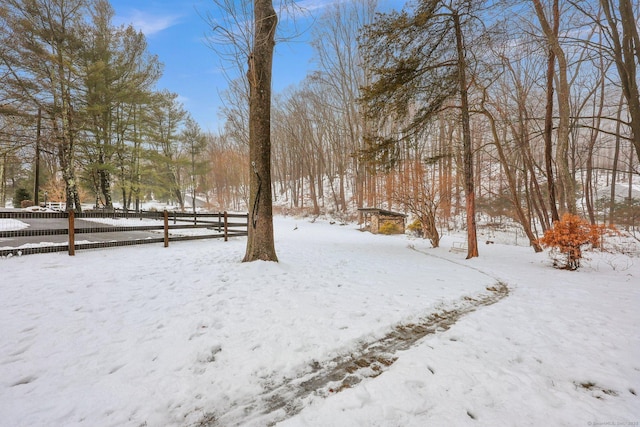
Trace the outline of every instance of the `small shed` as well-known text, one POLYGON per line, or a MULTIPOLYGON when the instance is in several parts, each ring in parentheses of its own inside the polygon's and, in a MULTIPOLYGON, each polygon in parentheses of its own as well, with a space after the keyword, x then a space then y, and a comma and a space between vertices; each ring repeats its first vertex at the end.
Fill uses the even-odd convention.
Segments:
POLYGON ((374 234, 380 233, 381 231, 386 234, 405 234, 405 220, 407 215, 400 213, 390 211, 376 208, 361 208, 357 210, 362 214, 361 229, 367 230, 374 234))

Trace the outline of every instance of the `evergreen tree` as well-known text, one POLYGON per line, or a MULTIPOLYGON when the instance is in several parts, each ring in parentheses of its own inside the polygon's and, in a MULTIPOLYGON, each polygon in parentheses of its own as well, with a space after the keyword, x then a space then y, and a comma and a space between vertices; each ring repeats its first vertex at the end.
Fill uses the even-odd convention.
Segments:
MULTIPOLYGON (((152 85, 159 79, 161 67, 157 57, 148 54, 145 36, 131 27, 116 27, 111 23, 115 12, 107 0, 97 0, 91 10, 92 21, 85 24, 82 29, 82 38, 85 42, 82 47, 80 57, 83 76, 83 95, 87 143, 84 147, 88 162, 87 167, 92 178, 93 186, 105 207, 112 208, 112 197, 113 175, 120 172, 120 179, 126 182, 129 175, 122 169, 132 166, 131 158, 134 153, 130 148, 130 140, 136 137, 132 135, 133 121, 140 117, 135 115, 137 105, 148 100, 152 85)), ((123 200, 128 197, 123 193, 123 200)))
POLYGON ((167 196, 178 202, 180 209, 184 211, 184 199, 183 194, 185 169, 188 165, 188 160, 184 158, 183 153, 182 141, 180 132, 187 116, 182 104, 178 100, 178 95, 165 90, 156 94, 153 99, 145 120, 149 123, 145 137, 149 148, 149 161, 157 167, 154 188, 161 191, 163 188, 168 192, 167 196))
POLYGON ((14 99, 18 99, 35 112, 41 109, 49 124, 57 144, 56 149, 63 178, 65 182, 67 210, 81 211, 76 174, 76 161, 78 134, 80 125, 78 91, 80 77, 78 73, 78 53, 82 44, 78 29, 80 28, 87 10, 88 0, 6 0, 0 7, 0 43, 13 48, 1 50, 0 63, 9 72, 4 76, 3 81, 14 99))

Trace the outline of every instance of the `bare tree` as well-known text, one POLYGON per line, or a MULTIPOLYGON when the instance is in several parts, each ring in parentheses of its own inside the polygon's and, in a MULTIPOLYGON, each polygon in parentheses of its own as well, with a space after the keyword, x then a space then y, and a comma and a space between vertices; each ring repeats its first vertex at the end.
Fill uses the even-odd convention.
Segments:
MULTIPOLYGON (((372 22, 377 0, 359 0, 332 5, 314 28, 312 44, 319 69, 311 77, 318 90, 321 90, 327 107, 334 112, 331 126, 333 130, 340 133, 339 137, 332 140, 334 158, 341 176, 350 170, 354 180, 352 188, 356 206, 361 208, 364 203, 365 180, 368 174, 368 168, 353 154, 362 149, 362 140, 364 121, 357 102, 360 95, 360 88, 366 84, 365 64, 357 41, 358 33, 362 27, 372 22)), ((338 198, 341 210, 346 210, 345 189, 345 180, 341 177, 338 182, 338 198)))
POLYGON ((201 178, 208 204, 211 208, 219 210, 231 209, 236 210, 246 209, 248 205, 248 181, 249 177, 248 146, 226 133, 221 133, 217 135, 211 134, 206 134, 207 144, 205 151, 207 165, 206 172, 201 178))
MULTIPOLYGON (((560 43, 556 23, 560 20, 557 4, 558 0, 554 0, 554 18, 553 25, 548 19, 543 6, 540 0, 532 0, 534 8, 549 47, 558 64, 557 76, 558 80, 558 86, 557 97, 559 118, 556 148, 556 163, 562 191, 560 195, 561 210, 565 210, 575 215, 577 210, 574 179, 569 168, 568 157, 570 125, 570 88, 568 78, 568 64, 565 53, 560 43)), ((553 66, 550 59, 550 66, 553 66)))
MULTIPOLYGON (((555 72, 556 52, 553 48, 548 48, 546 80, 546 101, 544 131, 543 133, 545 145, 545 167, 547 178, 547 187, 552 223, 561 220, 557 208, 555 180, 553 169, 553 119, 554 97, 554 82, 555 72)), ((553 0, 552 27, 551 31, 554 37, 558 38, 560 18, 559 17, 559 0, 553 0)))
POLYGON ((249 116, 249 141, 250 147, 249 158, 252 169, 250 184, 248 242, 243 262, 260 260, 269 261, 277 261, 274 242, 272 212, 271 173, 271 79, 277 17, 271 0, 254 0, 254 25, 255 31, 251 53, 248 59, 247 79, 250 87, 249 116))
POLYGON ((413 159, 407 157, 405 172, 408 176, 407 182, 402 185, 395 191, 393 196, 395 200, 411 213, 420 223, 422 237, 429 239, 434 248, 439 247, 440 239, 440 235, 437 225, 438 212, 442 195, 442 191, 438 187, 438 183, 433 174, 430 177, 429 170, 424 169, 433 169, 438 163, 441 156, 437 156, 433 158, 422 159, 422 150, 418 150, 413 159))
POLYGON ((246 252, 243 261, 247 262, 256 260, 277 261, 273 235, 271 175, 271 83, 273 56, 278 19, 271 0, 256 0, 250 1, 213 0, 218 7, 217 14, 208 14, 205 18, 211 29, 209 44, 226 64, 230 64, 234 72, 244 68, 244 60, 249 64, 246 74, 249 110, 248 128, 249 134, 250 189, 249 204, 249 228, 246 252), (248 19, 251 14, 253 19, 248 19))
POLYGON ((638 20, 640 11, 638 3, 630 0, 598 0, 597 4, 601 8, 597 10, 592 2, 569 1, 573 7, 577 9, 590 19, 601 31, 604 40, 596 46, 606 56, 615 63, 623 96, 627 104, 627 110, 631 120, 623 124, 631 129, 631 140, 635 149, 637 157, 640 161, 640 91, 638 83, 638 67, 640 67, 640 37, 638 27, 638 20))
POLYGON ((626 99, 630 118, 630 125, 633 135, 632 140, 639 161, 640 159, 640 94, 638 84, 637 70, 640 65, 640 38, 638 28, 638 15, 634 16, 634 11, 631 0, 619 0, 617 11, 614 2, 607 0, 600 0, 609 29, 608 34, 611 40, 613 56, 621 82, 623 95, 626 99))
POLYGON ((523 228, 525 233, 529 240, 530 244, 537 253, 543 250, 537 241, 537 237, 534 233, 530 221, 523 209, 520 194, 518 190, 516 174, 517 168, 513 166, 511 159, 507 156, 504 144, 499 135, 495 117, 483 103, 482 111, 489 121, 494 144, 506 179, 513 206, 516 212, 516 218, 523 228))

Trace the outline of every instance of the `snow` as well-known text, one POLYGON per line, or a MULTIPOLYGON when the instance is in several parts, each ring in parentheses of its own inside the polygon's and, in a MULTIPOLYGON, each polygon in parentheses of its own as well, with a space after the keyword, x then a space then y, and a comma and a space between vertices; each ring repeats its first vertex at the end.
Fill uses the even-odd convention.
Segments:
POLYGON ((356 226, 276 217, 275 232, 279 263, 242 263, 246 239, 175 242, 168 247, 149 245, 77 252, 74 257, 58 253, 0 259, 0 421, 7 426, 185 426, 221 425, 338 426, 511 425, 637 425, 640 420, 640 279, 640 260, 622 255, 592 253, 590 261, 576 272, 554 270, 547 254, 535 254, 531 249, 503 244, 482 245, 479 258, 470 260, 448 250, 460 236, 444 236, 441 248, 432 249, 427 241, 406 236, 382 236, 358 231, 356 226), (339 361, 384 338, 395 326, 414 324, 433 313, 450 313, 484 295, 499 281, 509 286, 509 295, 490 305, 482 305, 391 356, 396 360, 378 376, 360 375, 359 383, 337 390, 335 381, 322 383, 317 390, 302 395, 296 391, 317 370, 331 370, 339 361), (286 406, 270 411, 272 396, 288 400, 286 406))
POLYGON ((4 219, 0 218, 0 231, 11 231, 24 229, 29 227, 29 225, 28 224, 18 220, 12 219, 4 219))
MULTIPOLYGON (((614 197, 617 202, 623 202, 628 201, 629 197, 640 200, 640 184, 632 184, 631 187, 625 183, 616 183, 615 188, 615 193, 614 197)), ((605 198, 605 200, 610 200, 611 189, 611 185, 604 187, 596 189, 596 195, 595 199, 605 198)))

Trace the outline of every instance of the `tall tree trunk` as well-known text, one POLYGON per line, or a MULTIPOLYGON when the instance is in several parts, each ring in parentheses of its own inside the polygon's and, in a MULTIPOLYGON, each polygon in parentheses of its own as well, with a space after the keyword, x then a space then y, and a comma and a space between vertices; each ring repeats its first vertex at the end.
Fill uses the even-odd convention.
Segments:
POLYGON ((569 125, 570 119, 570 92, 567 77, 567 71, 568 67, 566 59, 562 54, 562 58, 558 58, 560 76, 559 81, 558 95, 559 111, 558 138, 556 157, 556 163, 558 167, 559 176, 562 183, 564 201, 564 205, 569 213, 577 214, 577 206, 575 190, 575 180, 572 171, 569 167, 569 141, 570 129, 569 125))
POLYGON ((463 39, 459 16, 457 12, 453 12, 453 16, 456 38, 456 43, 458 58, 458 76, 460 88, 462 125, 463 135, 463 161, 465 188, 467 231, 468 240, 467 259, 479 256, 478 250, 475 211, 475 198, 473 166, 473 154, 471 144, 471 139, 470 122, 467 90, 465 53, 463 43, 463 39))
MULTIPOLYGON (((311 199, 313 208, 312 209, 312 215, 320 215, 320 208, 319 208, 317 191, 316 182, 316 177, 312 170, 312 166, 310 165, 308 170, 309 186, 309 195, 311 199)), ((309 159, 309 164, 311 164, 312 159, 309 159)), ((308 156, 311 158, 313 156, 308 156)))
POLYGON ((60 135, 61 141, 58 146, 58 156, 62 174, 63 181, 65 182, 65 196, 66 212, 73 210, 79 213, 81 209, 77 187, 75 173, 75 156, 72 133, 64 130, 64 128, 69 126, 63 115, 63 130, 59 127, 56 120, 52 120, 54 135, 60 135))
POLYGON ((441 213, 448 226, 451 214, 453 202, 452 203, 453 191, 452 164, 452 151, 448 143, 451 139, 448 136, 445 122, 442 115, 439 115, 438 122, 439 120, 438 143, 438 150, 436 154, 439 156, 438 179, 439 184, 438 187, 440 193, 439 198, 441 205, 441 213))
MULTIPOLYGON (((56 83, 59 90, 59 98, 61 129, 59 129, 61 140, 60 154, 62 173, 63 179, 65 183, 66 203, 66 212, 73 210, 77 213, 81 212, 81 207, 76 178, 75 169, 75 131, 73 128, 75 118, 73 114, 70 83, 66 75, 67 71, 64 66, 68 61, 64 58, 62 48, 58 48, 56 58, 57 79, 56 83)), ((56 104, 54 95, 54 105, 56 104)), ((55 117, 53 122, 56 123, 55 117)))
POLYGON ((616 186, 620 148, 620 132, 621 122, 620 120, 623 108, 622 94, 621 97, 617 114, 616 127, 616 133, 614 154, 611 177, 611 183, 609 207, 609 225, 614 226, 614 218, 616 198, 616 186))
MULTIPOLYGON (((34 172, 34 189, 33 200, 35 206, 39 206, 39 196, 40 174, 40 150, 41 152, 40 144, 41 134, 42 114, 42 110, 39 106, 38 110, 36 130, 36 140, 34 172)), ((0 209, 4 207, 4 205, 0 205, 0 209)))
POLYGON ((0 208, 4 208, 6 203, 6 174, 7 154, 8 153, 4 152, 1 159, 0 164, 0 208))
POLYGON ((618 23, 615 14, 615 10, 610 0, 600 0, 609 28, 613 45, 613 53, 621 84, 623 93, 627 101, 630 124, 632 132, 632 140, 638 160, 640 160, 640 91, 637 76, 637 67, 640 62, 640 39, 636 19, 633 14, 632 2, 628 0, 619 0, 619 10, 620 18, 618 23))
MULTIPOLYGON (((545 120, 544 125, 545 159, 545 166, 547 178, 547 185, 549 204, 551 212, 552 223, 560 220, 557 208, 555 182, 553 170, 553 144, 552 140, 553 128, 554 83, 553 83, 555 72, 555 55, 552 49, 549 49, 547 63, 547 75, 545 120)), ((554 31, 556 30, 557 24, 554 22, 554 31)))
MULTIPOLYGON (((544 33, 550 48, 553 52, 558 62, 558 89, 557 93, 559 120, 558 125, 556 155, 556 164, 559 177, 561 184, 561 209, 573 214, 577 213, 574 179, 569 168, 568 161, 570 121, 569 83, 567 75, 568 71, 568 65, 566 56, 559 42, 557 34, 555 34, 546 17, 540 0, 533 0, 534 7, 544 33)), ((559 11, 557 5, 558 0, 554 0, 554 22, 559 21, 559 11)))
POLYGON ((255 31, 252 51, 249 58, 247 76, 250 88, 249 115, 250 162, 251 166, 248 238, 244 262, 259 260, 270 261, 277 261, 274 242, 272 210, 271 171, 271 133, 270 129, 271 103, 271 79, 277 17, 271 0, 254 0, 254 19, 255 31))
POLYGON ((596 220, 593 193, 593 162, 594 152, 599 133, 600 125, 604 107, 605 99, 605 79, 606 69, 603 63, 603 58, 600 57, 602 74, 600 77, 600 98, 596 113, 594 110, 594 121, 591 132, 591 137, 589 143, 587 155, 587 163, 585 183, 585 195, 587 210, 591 224, 596 224, 596 220))

